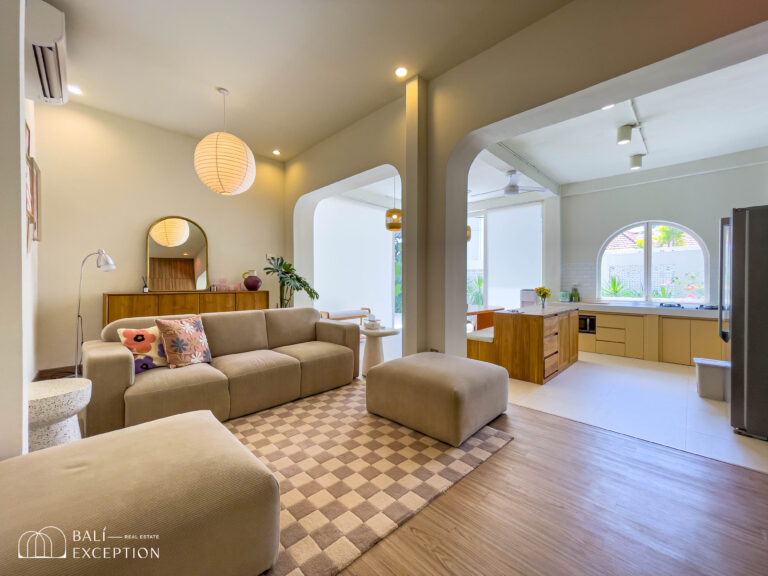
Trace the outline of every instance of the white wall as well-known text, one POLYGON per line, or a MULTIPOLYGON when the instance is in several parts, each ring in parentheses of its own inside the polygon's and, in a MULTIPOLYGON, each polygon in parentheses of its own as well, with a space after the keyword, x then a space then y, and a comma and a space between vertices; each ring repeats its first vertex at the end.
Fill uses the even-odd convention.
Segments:
POLYGON ((2 323, 0 336, 0 460, 23 453, 27 448, 27 385, 34 371, 35 357, 30 341, 35 337, 33 331, 35 262, 33 245, 27 243, 24 176, 25 172, 24 99, 23 74, 24 63, 23 54, 24 0, 8 0, 0 4, 0 246, 0 267, 3 271, 3 278, 0 282, 0 316, 2 323))
POLYGON ((388 326, 393 326, 393 233, 385 229, 385 208, 341 197, 333 197, 321 201, 316 207, 314 225, 314 287, 321 296, 314 306, 320 310, 335 311, 367 307, 388 326))
MULTIPOLYGON (((683 224, 700 236, 709 251, 709 272, 710 300, 715 301, 717 297, 719 219, 730 215, 732 208, 768 204, 768 148, 746 153, 755 162, 748 166, 655 181, 635 183, 637 175, 609 179, 612 187, 588 194, 590 185, 597 186, 597 182, 566 186, 561 204, 562 214, 562 283, 564 291, 577 284, 583 299, 596 298, 596 273, 598 251, 607 238, 625 226, 642 220, 662 220, 683 224)), ((703 161, 688 169, 694 169, 698 166, 712 166, 713 162, 703 161)), ((652 170, 643 176, 651 180, 655 177, 652 170)))
MULTIPOLYGON (((90 260, 84 275, 83 311, 86 340, 98 337, 102 324, 102 293, 140 291, 145 270, 145 239, 148 226, 160 217, 171 215, 186 216, 201 225, 209 239, 209 269, 212 282, 222 277, 234 283, 246 269, 263 269, 266 253, 283 254, 283 163, 257 157, 256 180, 251 190, 237 196, 223 198, 201 184, 193 168, 193 152, 198 139, 72 103, 62 107, 39 106, 37 113, 37 138, 38 158, 43 177, 43 212, 44 236, 39 248, 39 316, 37 345, 38 369, 73 365, 74 327, 80 262, 87 253, 102 247, 114 258, 118 270, 100 274, 90 260)), ((261 275, 273 306, 278 300, 275 278, 261 275)))
POLYGON ((520 305, 520 290, 534 288, 541 285, 543 273, 543 215, 542 204, 537 202, 488 211, 486 223, 487 249, 487 292, 489 305, 516 308, 520 305))

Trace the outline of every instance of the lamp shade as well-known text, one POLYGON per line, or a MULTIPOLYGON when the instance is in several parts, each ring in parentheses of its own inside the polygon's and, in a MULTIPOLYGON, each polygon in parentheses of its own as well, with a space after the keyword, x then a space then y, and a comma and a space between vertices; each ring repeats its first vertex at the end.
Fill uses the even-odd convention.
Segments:
POLYGON ((251 187, 254 181, 256 172, 254 156, 248 146, 236 136, 226 132, 215 132, 208 135, 197 144, 194 154, 194 165, 196 173, 204 185, 218 194, 229 196, 243 193, 251 187))
POLYGON ((402 214, 401 210, 396 208, 386 210, 386 229, 390 231, 400 231, 402 228, 402 214))
POLYGON ((189 225, 186 220, 178 218, 166 218, 151 227, 150 234, 153 240, 162 246, 169 247, 173 247, 178 246, 186 242, 190 233, 189 225))

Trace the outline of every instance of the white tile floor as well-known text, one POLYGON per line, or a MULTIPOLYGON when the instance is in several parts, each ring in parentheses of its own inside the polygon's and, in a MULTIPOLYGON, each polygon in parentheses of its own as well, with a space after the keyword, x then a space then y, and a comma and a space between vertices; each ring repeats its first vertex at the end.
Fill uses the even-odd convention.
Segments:
POLYGON ((727 403, 702 399, 697 395, 695 369, 690 367, 581 352, 578 362, 543 386, 510 379, 509 391, 511 403, 567 418, 653 442, 768 473, 768 442, 745 437, 734 434, 729 424, 729 407, 727 403))

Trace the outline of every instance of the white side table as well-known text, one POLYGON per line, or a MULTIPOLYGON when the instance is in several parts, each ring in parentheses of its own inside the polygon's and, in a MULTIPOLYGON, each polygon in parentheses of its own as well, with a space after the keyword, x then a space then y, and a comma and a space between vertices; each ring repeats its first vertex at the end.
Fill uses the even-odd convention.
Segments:
POLYGON ((389 329, 383 328, 381 329, 361 329, 360 333, 366 336, 362 369, 363 376, 367 376, 368 370, 373 367, 383 362, 383 348, 381 340, 382 337, 396 335, 400 333, 400 329, 389 329))
POLYGON ((91 397, 91 381, 84 378, 64 378, 29 383, 29 452, 82 439, 77 414, 88 405, 91 397))

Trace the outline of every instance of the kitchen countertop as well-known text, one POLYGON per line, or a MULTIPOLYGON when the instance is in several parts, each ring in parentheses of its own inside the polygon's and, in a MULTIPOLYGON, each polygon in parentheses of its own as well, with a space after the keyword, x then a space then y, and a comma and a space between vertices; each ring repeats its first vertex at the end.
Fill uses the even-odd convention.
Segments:
POLYGON ((657 304, 645 302, 585 302, 571 303, 578 307, 580 311, 631 314, 656 315, 716 319, 718 316, 718 310, 702 310, 696 309, 695 305, 688 305, 688 307, 676 308, 661 307, 657 304))
POLYGON ((545 308, 543 308, 539 305, 529 305, 513 310, 507 310, 500 312, 495 312, 498 314, 517 314, 533 316, 541 316, 545 317, 554 315, 571 310, 576 310, 580 308, 580 303, 571 303, 549 302, 545 308))

